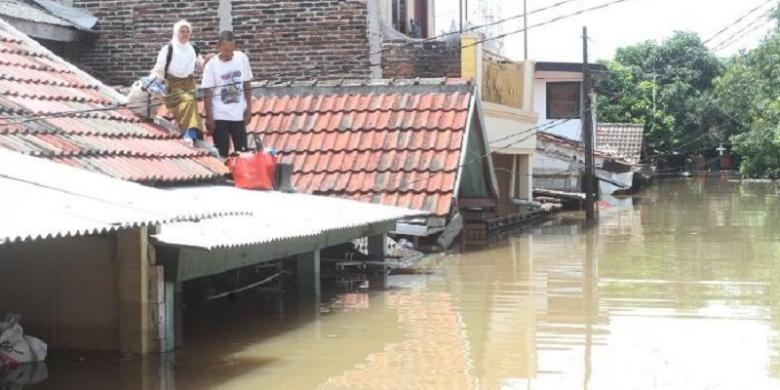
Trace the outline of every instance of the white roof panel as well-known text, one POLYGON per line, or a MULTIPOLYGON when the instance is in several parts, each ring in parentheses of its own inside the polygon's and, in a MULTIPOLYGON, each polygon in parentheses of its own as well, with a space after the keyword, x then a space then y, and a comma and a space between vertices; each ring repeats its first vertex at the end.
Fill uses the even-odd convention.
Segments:
POLYGON ((316 236, 328 232, 365 226, 376 223, 395 221, 416 216, 427 215, 426 212, 401 208, 371 204, 331 197, 273 192, 250 191, 224 186, 205 186, 169 190, 179 197, 200 203, 232 203, 248 209, 252 215, 170 224, 163 226, 161 233, 154 236, 157 242, 178 246, 208 249, 228 248, 260 244, 289 239, 316 236))
POLYGON ((246 210, 230 204, 221 203, 207 204, 189 202, 170 192, 116 179, 42 159, 0 149, 0 244, 40 239, 104 233, 127 228, 176 221, 192 220, 225 215, 248 214, 246 210))

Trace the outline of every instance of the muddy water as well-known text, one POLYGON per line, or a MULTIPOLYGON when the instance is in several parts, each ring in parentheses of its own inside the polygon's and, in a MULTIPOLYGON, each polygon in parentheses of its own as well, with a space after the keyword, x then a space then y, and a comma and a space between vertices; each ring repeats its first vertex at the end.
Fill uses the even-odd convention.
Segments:
POLYGON ((258 310, 256 303, 246 299, 188 313, 184 348, 162 360, 118 360, 100 356, 56 355, 48 365, 49 379, 34 388, 135 388, 412 389, 780 389, 780 201, 773 185, 732 183, 716 180, 691 179, 663 183, 634 199, 602 203, 602 223, 593 230, 582 229, 576 216, 565 217, 489 249, 442 257, 429 274, 392 277, 389 292, 341 294, 330 300, 326 311, 307 304, 287 304, 282 311, 258 310))

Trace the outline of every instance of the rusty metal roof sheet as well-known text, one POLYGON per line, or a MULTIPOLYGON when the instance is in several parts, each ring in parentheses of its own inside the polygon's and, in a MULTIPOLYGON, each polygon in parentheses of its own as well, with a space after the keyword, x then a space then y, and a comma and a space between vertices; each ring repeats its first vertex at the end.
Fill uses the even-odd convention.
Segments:
POLYGON ((364 82, 266 84, 257 89, 249 131, 263 136, 264 144, 280 151, 280 162, 293 164, 293 186, 306 193, 342 196, 358 200, 395 206, 426 210, 435 215, 447 215, 451 209, 469 114, 473 109, 473 85, 467 81, 454 79, 422 79, 418 80, 379 80, 364 82))
POLYGON ((221 162, 202 150, 186 146, 177 136, 152 123, 141 120, 128 110, 117 106, 120 102, 117 92, 104 86, 97 80, 83 73, 32 40, 0 20, 0 148, 45 158, 124 179, 147 183, 164 183, 209 181, 227 174, 228 170, 221 162), (55 115, 45 118, 29 118, 35 114, 72 112, 77 110, 91 110, 72 115, 55 115))

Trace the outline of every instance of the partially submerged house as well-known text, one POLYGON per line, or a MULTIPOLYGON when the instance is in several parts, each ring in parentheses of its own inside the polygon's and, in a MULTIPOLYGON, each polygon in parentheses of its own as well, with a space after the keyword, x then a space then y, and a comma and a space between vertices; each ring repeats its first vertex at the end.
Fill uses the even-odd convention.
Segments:
MULTIPOLYGON (((540 132, 537 135, 537 153, 535 157, 533 182, 534 188, 539 189, 575 193, 583 193, 582 179, 585 162, 585 149, 583 143, 550 133, 540 132)), ((599 191, 603 194, 612 194, 618 191, 628 191, 633 185, 634 163, 623 158, 597 150, 593 152, 599 191)))
POLYGON ((123 97, 0 19, 0 149, 16 155, 0 161, 0 176, 22 184, 3 184, 3 194, 11 199, 3 215, 19 216, 13 223, 4 219, 0 244, 0 285, 20 287, 4 293, 0 302, 0 312, 16 311, 32 319, 24 324, 45 332, 52 347, 143 353, 172 350, 181 333, 178 327, 184 282, 272 260, 284 259, 295 264, 298 292, 320 299, 320 250, 367 237, 369 256, 378 262, 384 259, 386 233, 394 229, 398 220, 427 214, 420 211, 298 194, 247 191, 219 185, 228 173, 224 163, 204 151, 186 146, 177 136, 150 122, 139 119, 123 105, 123 97), (38 281, 62 283, 37 290, 38 281), (154 189, 121 180, 161 187, 154 189))
POLYGON ((2 191, 0 234, 0 313, 21 313, 26 330, 42 338, 53 348, 108 351, 140 352, 164 350, 166 322, 174 320, 165 316, 164 270, 157 261, 153 249, 148 245, 150 238, 165 223, 189 221, 246 213, 233 205, 208 204, 189 202, 176 194, 57 163, 0 149, 0 187, 2 191))
POLYGON ((390 80, 286 83, 281 85, 265 84, 256 90, 250 132, 262 135, 265 144, 278 150, 281 163, 292 164, 292 184, 298 190, 305 193, 342 197, 367 202, 421 210, 432 214, 426 220, 399 226, 399 233, 425 236, 439 231, 462 210, 475 207, 482 208, 496 207, 498 192, 476 88, 472 82, 456 79, 418 79, 414 80, 390 80))
MULTIPOLYGON (((582 179, 584 167, 583 121, 580 114, 583 110, 583 63, 549 62, 537 62, 535 66, 534 84, 535 106, 539 116, 538 123, 540 130, 537 137, 537 152, 534 158, 533 179, 533 188, 538 189, 578 193, 583 191, 582 179)), ((599 140, 606 141, 605 133, 599 139, 597 113, 594 108, 590 119, 594 131, 593 144, 595 152, 595 162, 599 188, 602 193, 609 194, 632 187, 633 177, 632 167, 635 162, 620 154, 616 154, 599 148, 599 140)), ((589 64, 594 80, 599 79, 607 69, 602 64, 589 64)))

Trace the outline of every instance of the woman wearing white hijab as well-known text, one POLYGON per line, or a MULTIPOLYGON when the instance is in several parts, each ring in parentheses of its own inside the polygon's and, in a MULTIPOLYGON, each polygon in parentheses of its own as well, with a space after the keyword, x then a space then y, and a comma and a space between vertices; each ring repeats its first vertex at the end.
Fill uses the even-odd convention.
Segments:
POLYGON ((194 74, 197 67, 202 68, 204 61, 190 40, 192 29, 190 24, 185 19, 174 24, 172 40, 160 49, 153 72, 153 76, 166 80, 168 94, 165 99, 166 106, 173 115, 184 135, 185 141, 191 144, 197 139, 202 139, 203 127, 203 122, 199 114, 194 74))

